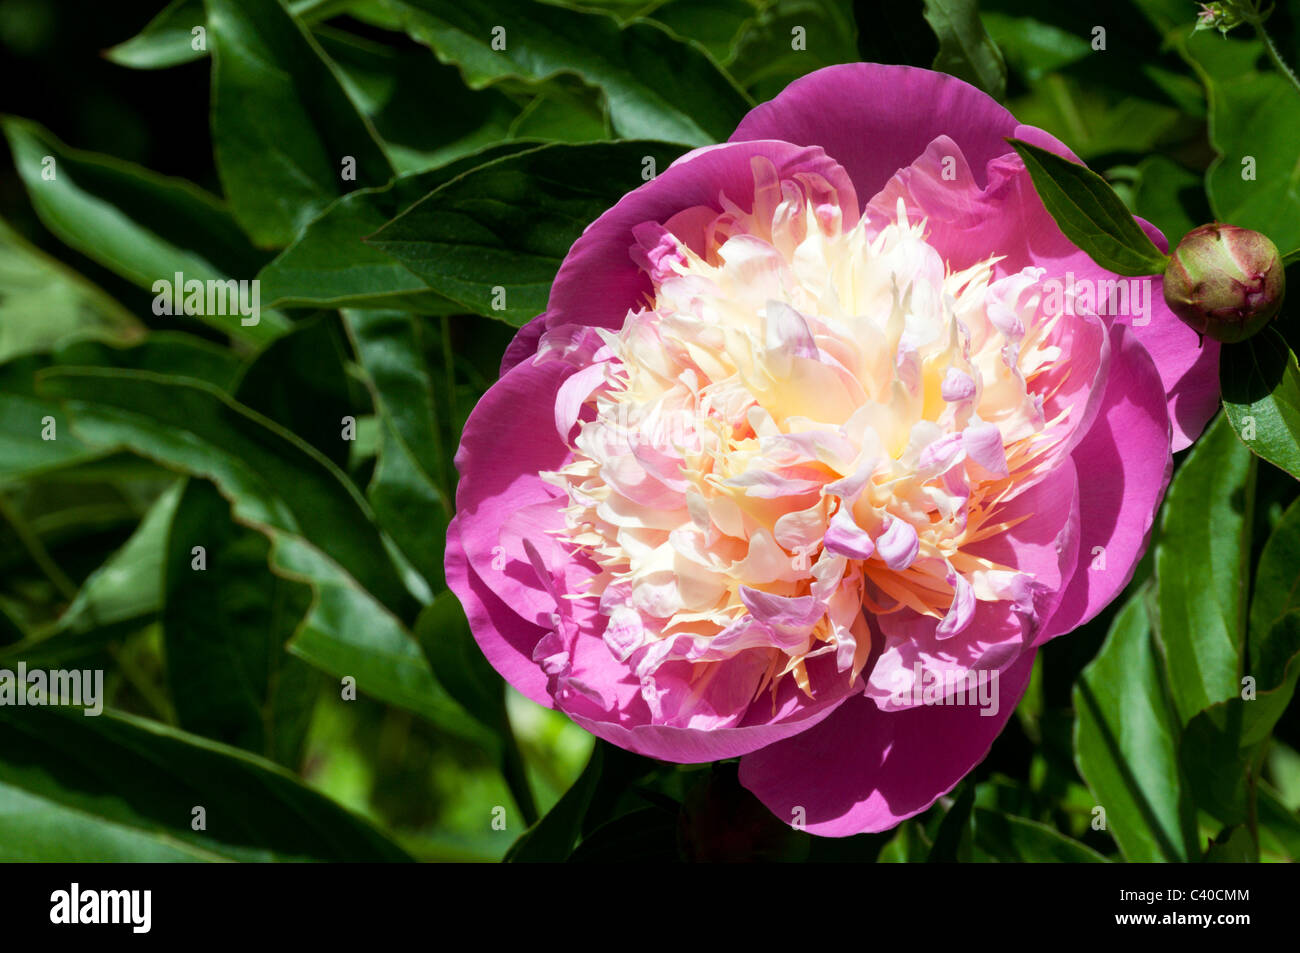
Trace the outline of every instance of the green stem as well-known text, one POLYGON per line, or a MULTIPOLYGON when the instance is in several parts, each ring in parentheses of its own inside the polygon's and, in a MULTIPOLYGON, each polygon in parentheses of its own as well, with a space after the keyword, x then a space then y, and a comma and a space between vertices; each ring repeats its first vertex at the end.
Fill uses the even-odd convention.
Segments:
POLYGON ((154 717, 161 722, 173 726, 178 725, 178 719, 174 708, 165 692, 158 689, 153 680, 135 661, 134 650, 130 645, 119 647, 109 644, 106 649, 116 665, 119 674, 153 710, 154 717))
POLYGON ((54 561, 38 537, 30 528, 5 495, 0 492, 0 516, 8 523, 36 566, 40 569, 65 599, 70 602, 77 596, 78 587, 61 569, 54 561))
POLYGON ((1244 14, 1244 18, 1255 30, 1258 37, 1262 42, 1271 61, 1279 72, 1288 79, 1295 89, 1300 93, 1300 79, 1283 59, 1279 50, 1264 26, 1265 21, 1273 12, 1274 4, 1270 3, 1265 9, 1261 0, 1257 0, 1253 4, 1253 9, 1244 14))
POLYGON ((1261 23, 1255 25, 1257 34, 1263 42, 1270 59, 1274 65, 1290 82, 1296 90, 1300 93, 1300 80, 1283 59, 1273 40, 1261 23))

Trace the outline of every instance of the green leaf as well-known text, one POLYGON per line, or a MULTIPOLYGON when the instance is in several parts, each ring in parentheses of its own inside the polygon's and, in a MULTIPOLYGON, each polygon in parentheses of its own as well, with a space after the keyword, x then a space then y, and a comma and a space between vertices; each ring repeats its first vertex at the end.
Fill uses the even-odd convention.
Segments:
POLYGON ((250 754, 133 717, 110 713, 91 718, 67 709, 0 706, 0 859, 8 861, 118 862, 239 860, 402 861, 411 858, 369 824, 303 784, 284 769, 250 754), (195 809, 204 809, 206 830, 194 831, 195 809))
POLYGON ((1164 647, 1176 709, 1183 724, 1211 704, 1237 695, 1246 635, 1246 617, 1251 548, 1250 537, 1255 481, 1255 460, 1234 436, 1226 420, 1219 418, 1206 430, 1178 471, 1168 491, 1155 558, 1159 608, 1158 637, 1164 647))
MULTIPOLYGON (((177 481, 157 499, 126 543, 85 580, 74 600, 60 618, 54 633, 62 640, 68 636, 93 632, 109 638, 117 632, 137 629, 153 619, 163 604, 162 583, 168 535, 181 495, 184 481, 177 481)), ((48 639, 39 647, 46 650, 57 647, 48 639)))
POLYGON ((944 815, 935 834, 932 847, 926 859, 926 863, 969 861, 971 854, 971 844, 973 828, 973 813, 975 789, 973 784, 966 784, 953 804, 944 815))
MULTIPOLYGON (((1143 156, 1198 137, 1206 108, 1200 84, 1181 69, 1177 58, 1162 51, 1159 34, 1131 16, 1130 5, 1107 2, 1105 10, 1066 5, 982 4, 981 20, 1002 51, 1013 76, 1008 107, 1021 123, 1042 128, 1066 143, 1084 162, 1104 158, 1109 165, 1119 155, 1143 156), (1094 26, 1127 16, 1125 29, 1106 26, 1105 50, 1092 50, 1094 26)), ((1185 35, 1190 29, 1185 9, 1177 30, 1185 35)))
POLYGON ((1091 848, 1066 836, 1053 828, 1039 822, 983 807, 975 807, 973 816, 974 824, 973 842, 977 851, 998 862, 1031 863, 1053 862, 1066 863, 1106 863, 1106 859, 1091 848))
POLYGON ((577 780, 546 815, 524 832, 507 853, 505 861, 517 863, 558 862, 566 860, 572 852, 581 833, 583 820, 601 782, 607 745, 599 740, 593 750, 589 763, 577 780))
POLYGON ((1245 341, 1223 347, 1220 361, 1220 380, 1225 412, 1238 436, 1255 454, 1300 479, 1300 367, 1295 356, 1275 327, 1271 327, 1245 341))
MULTIPOLYGON (((187 280, 242 280, 256 273, 263 262, 221 203, 186 181, 166 178, 120 160, 69 149, 34 122, 8 117, 0 121, 32 204, 45 226, 69 246, 142 288, 152 289, 156 281, 171 283, 178 272, 187 280), (45 169, 51 169, 55 178, 47 179, 45 169)), ((198 315, 198 319, 234 338, 254 344, 264 343, 288 328, 286 318, 273 312, 262 312, 258 325, 244 326, 238 314, 198 315)), ((189 320, 188 316, 176 315, 177 323, 189 320)))
POLYGON ((74 466, 105 455, 105 450, 85 444, 70 428, 68 415, 57 402, 37 394, 36 375, 55 365, 131 368, 141 370, 162 371, 207 381, 224 390, 230 386, 240 365, 235 354, 188 335, 170 332, 153 332, 138 347, 118 348, 93 340, 71 341, 51 354, 29 355, 0 364, 0 476, 3 480, 31 476, 74 466), (45 418, 53 419, 53 429, 46 440, 45 418))
POLYGON ((1253 862, 1258 860, 1258 854, 1249 828, 1243 825, 1235 825, 1224 829, 1209 845, 1205 853, 1204 860, 1210 863, 1236 863, 1253 862))
POLYGON ((101 455, 101 451, 89 446, 67 430, 68 421, 65 413, 52 401, 11 393, 0 393, 0 479, 11 479, 35 475, 43 471, 72 465, 101 455), (44 439, 48 422, 52 422, 54 439, 44 439))
MULTIPOLYGON (((1090 60, 1064 73, 1052 73, 1029 82, 1028 90, 1010 98, 1006 105, 1023 124, 1036 126, 1068 143, 1072 152, 1086 162, 1096 159, 1112 160, 1116 154, 1144 155, 1164 147, 1167 142, 1188 136, 1195 123, 1185 112, 1169 103, 1158 89, 1148 95, 1137 94, 1126 88, 1110 86, 1090 76, 1088 72, 1098 69, 1099 60, 1126 56, 1123 51, 1116 50, 1090 60)), ((1197 175, 1196 190, 1203 200, 1203 187, 1197 175)), ((1193 93, 1199 93, 1200 86, 1190 79, 1193 93)), ((1147 56, 1142 52, 1128 55, 1147 56)), ((1197 219, 1198 225, 1208 215, 1197 219)))
POLYGON ((1206 173, 1206 188, 1216 220, 1259 231, 1269 236, 1280 249, 1300 246, 1300 138, 1300 94, 1279 72, 1255 69, 1264 51, 1260 40, 1202 34, 1186 38, 1184 50, 1207 88, 1210 106, 1209 137, 1219 155, 1206 173))
POLYGON ((934 69, 948 73, 975 85, 997 100, 1003 99, 1006 91, 1006 65, 997 44, 990 38, 981 21, 976 0, 925 0, 925 18, 930 24, 939 40, 940 48, 933 64, 934 69))
POLYGON ((1086 58, 1093 52, 1087 37, 1030 16, 1016 16, 989 9, 978 14, 989 36, 1003 54, 1007 63, 1031 82, 1086 58))
POLYGON ((508 138, 566 142, 587 142, 611 139, 611 129, 605 97, 602 91, 569 74, 559 74, 544 84, 512 122, 508 131, 508 138))
MULTIPOLYGON (((1280 248, 1300 247, 1300 165, 1295 130, 1300 127, 1300 97, 1289 81, 1273 68, 1261 69, 1266 51, 1261 40, 1243 29, 1226 38, 1215 31, 1188 31, 1186 8, 1169 0, 1138 0, 1137 5, 1161 33, 1165 41, 1194 69, 1205 88, 1209 106, 1209 138, 1218 155, 1206 174, 1205 185, 1215 219, 1264 232, 1280 248)), ((1280 23, 1276 16, 1267 24, 1270 31, 1280 23)))
POLYGON ((135 36, 104 51, 104 56, 112 62, 125 67, 139 69, 163 69, 199 59, 205 55, 205 49, 195 49, 197 42, 194 27, 206 27, 206 18, 203 0, 173 0, 135 36))
POLYGON ((380 523, 433 588, 443 586, 443 554, 450 507, 444 488, 451 478, 444 472, 444 452, 434 404, 433 388, 422 356, 421 325, 409 314, 390 311, 348 311, 343 314, 359 360, 369 379, 381 428, 379 454, 375 472, 367 493, 380 523))
POLYGON ((918 822, 909 820, 902 823, 897 829, 897 833, 881 850, 877 858, 877 863, 912 863, 923 862, 931 847, 926 840, 924 830, 918 822))
POLYGON ((20 353, 47 349, 73 337, 94 336, 125 342, 137 340, 143 332, 142 324, 127 310, 88 280, 30 244, 0 221, 0 363, 20 353), (41 314, 41 321, 30 320, 35 313, 41 314))
POLYGON ((294 329, 261 351, 244 371, 234 396, 240 403, 272 420, 318 451, 341 469, 347 467, 351 441, 344 438, 344 417, 356 417, 368 412, 369 407, 357 399, 367 397, 361 388, 354 398, 346 366, 350 359, 344 334, 337 315, 319 315, 295 324, 294 329))
POLYGON ((208 481, 188 480, 179 501, 166 548, 165 599, 162 620, 170 695, 182 729, 254 752, 292 768, 296 766, 319 684, 305 663, 288 655, 284 648, 310 604, 311 590, 270 573, 268 559, 270 544, 262 534, 233 522, 229 503, 208 481), (203 547, 202 562, 196 566, 195 547, 203 547))
POLYGON ((31 667, 66 668, 104 665, 104 647, 145 627, 155 620, 162 603, 161 585, 166 539, 179 497, 181 481, 177 481, 156 499, 128 540, 85 579, 71 603, 53 624, 32 633, 29 637, 0 649, 0 666, 11 668, 21 658, 31 667))
POLYGON ((421 614, 415 626, 415 636, 437 679, 455 701, 481 724, 497 733, 508 731, 502 679, 487 661, 473 638, 463 611, 453 593, 444 590, 421 614))
POLYGON ((1247 713, 1243 721, 1243 743, 1247 745, 1261 744, 1284 713, 1294 696, 1297 679, 1300 675, 1300 608, 1289 612, 1273 625, 1259 642, 1258 657, 1252 661, 1250 672, 1256 679, 1257 694, 1253 702, 1242 699, 1233 699, 1246 707, 1247 713))
POLYGON ((1253 592, 1249 615, 1249 661, 1252 668, 1258 667, 1260 660, 1260 645, 1272 628, 1289 612, 1300 609, 1300 500, 1295 500, 1286 509, 1265 543, 1256 568, 1253 592))
POLYGON ((206 382, 223 391, 232 390, 243 369, 243 363, 239 355, 232 350, 187 333, 170 331, 152 331, 138 344, 127 347, 95 340, 76 340, 57 348, 51 355, 48 365, 112 368, 160 373, 206 382))
POLYGON ((1181 755, 1191 791, 1199 807, 1227 825, 1248 823, 1251 813, 1252 777, 1257 774, 1264 746, 1272 730, 1293 697, 1300 672, 1300 610, 1290 612, 1277 622, 1261 641, 1260 660, 1250 673, 1256 679, 1254 698, 1234 697, 1208 707, 1189 722, 1182 741, 1181 755))
MULTIPOLYGON (((726 66, 733 60, 742 36, 763 13, 769 15, 779 4, 768 2, 756 4, 743 0, 669 0, 658 4, 649 13, 650 18, 668 28, 679 37, 688 38, 702 46, 719 64, 726 66)), ((783 49, 789 50, 789 31, 781 38, 783 49)), ((856 31, 850 15, 849 24, 852 33, 856 31)), ((737 72, 729 70, 734 78, 737 72)), ((636 15, 635 7, 631 15, 636 15)))
POLYGON ((258 274, 267 300, 283 306, 398 308, 432 314, 448 313, 459 309, 459 305, 431 291, 424 282, 386 253, 362 241, 400 213, 442 185, 487 162, 536 147, 536 143, 504 143, 428 172, 400 177, 384 188, 358 190, 338 200, 306 227, 294 242, 258 274))
POLYGON ((236 219, 259 245, 270 247, 289 245, 299 230, 352 186, 342 177, 353 159, 356 188, 385 184, 394 173, 368 121, 359 114, 315 40, 290 15, 279 0, 206 0, 213 51, 212 86, 212 122, 217 169, 236 219))
MULTIPOLYGON (((195 27, 206 27, 207 16, 203 0, 173 0, 135 36, 104 51, 104 57, 120 66, 137 69, 162 69, 201 59, 207 54, 206 41, 197 49, 195 27)), ((288 5, 295 17, 305 24, 311 24, 360 4, 358 0, 296 0, 288 5)))
POLYGON ((495 160, 445 184, 383 228, 369 242, 398 259, 437 292, 456 301, 470 311, 521 326, 545 308, 553 279, 565 255, 586 226, 639 184, 647 156, 662 171, 681 151, 662 143, 622 142, 579 145, 556 144, 495 160), (504 308, 495 311, 496 287, 505 289, 504 308))
POLYGON ((49 365, 111 368, 167 374, 208 383, 221 390, 228 391, 233 388, 243 369, 242 359, 234 351, 188 333, 171 331, 152 331, 138 344, 126 347, 95 340, 76 340, 57 348, 51 355, 49 365))
POLYGON ((438 684, 421 649, 403 623, 318 550, 291 536, 278 536, 272 551, 272 567, 279 573, 313 586, 312 607, 288 645, 291 652, 340 680, 350 678, 359 692, 416 714, 452 734, 491 750, 496 744, 495 736, 485 730, 438 684))
POLYGON ((459 706, 493 734, 495 752, 503 775, 527 824, 537 821, 537 810, 522 758, 515 740, 505 703, 504 682, 486 659, 474 639, 464 612, 454 593, 444 590, 422 612, 415 625, 415 635, 436 679, 459 706))
MULTIPOLYGON (((744 24, 731 56, 726 62, 728 70, 739 83, 761 100, 771 99, 795 79, 828 65, 856 62, 860 59, 857 48, 859 30, 853 15, 852 3, 842 0, 777 0, 761 4, 756 16, 744 24)), ((696 36, 678 29, 679 36, 696 36)), ((664 11, 656 10, 653 15, 657 20, 664 11)), ((695 3, 688 0, 687 5, 694 10, 695 3)))
POLYGON ((393 8, 402 15, 406 31, 431 47, 443 62, 457 64, 469 88, 478 89, 506 80, 540 82, 558 73, 571 73, 605 92, 615 133, 624 138, 656 139, 696 146, 726 140, 750 105, 745 96, 699 47, 680 41, 662 27, 650 21, 634 21, 621 28, 615 19, 603 13, 585 13, 523 0, 394 0, 393 8))
POLYGON ((52 368, 42 376, 42 390, 62 399, 84 441, 105 448, 126 448, 178 471, 212 479, 234 503, 236 518, 270 535, 289 534, 310 540, 375 597, 398 614, 413 614, 413 599, 403 585, 367 505, 344 475, 317 451, 265 417, 240 404, 210 384, 148 372, 84 368, 52 368))
POLYGON ((1150 155, 1137 166, 1138 181, 1134 197, 1134 213, 1155 225, 1165 236, 1174 241, 1211 217, 1204 195, 1201 180, 1195 173, 1160 155, 1150 155))
POLYGON ((1046 150, 1015 139, 1007 140, 1024 162, 1043 204, 1067 238, 1085 252, 1101 267, 1124 276, 1163 274, 1168 259, 1141 229, 1111 187, 1096 173, 1046 150))
POLYGON ((1261 782, 1258 787, 1258 806, 1261 849, 1279 855, 1285 860, 1293 862, 1300 858, 1300 817, 1283 802, 1278 793, 1265 783, 1261 782))
POLYGON ((571 863, 588 863, 657 864, 682 862, 676 846, 678 814, 662 806, 652 806, 632 811, 601 825, 583 840, 567 859, 571 863))
POLYGON ((312 34, 338 70, 350 98, 374 127, 394 168, 401 172, 416 172, 439 166, 508 138, 521 107, 499 90, 468 90, 455 69, 441 63, 425 48, 397 49, 328 27, 318 27, 312 34), (429 103, 438 102, 437 121, 429 121, 429 103))
POLYGON ((1196 838, 1191 805, 1181 780, 1177 751, 1179 724, 1167 691, 1143 605, 1144 593, 1140 592, 1119 612, 1098 655, 1082 672, 1072 693, 1075 712, 1074 747, 1077 768, 1105 813, 1106 827, 1129 862, 1184 862, 1196 855, 1196 838))

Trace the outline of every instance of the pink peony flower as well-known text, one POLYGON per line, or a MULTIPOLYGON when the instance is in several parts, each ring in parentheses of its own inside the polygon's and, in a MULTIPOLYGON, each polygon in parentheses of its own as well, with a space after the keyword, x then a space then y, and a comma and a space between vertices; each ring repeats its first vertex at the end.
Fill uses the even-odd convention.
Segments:
POLYGON ((676 763, 741 757, 740 778, 779 818, 825 836, 881 830, 927 808, 982 759, 1023 693, 1038 646, 1094 617, 1131 579, 1171 472, 1171 453, 1194 440, 1217 407, 1217 349, 1168 312, 1156 279, 1122 280, 1099 269, 1058 231, 1005 137, 1017 137, 1074 159, 1064 146, 958 79, 921 69, 855 63, 814 72, 748 114, 728 143, 692 151, 602 215, 572 247, 556 279, 546 312, 520 331, 504 358, 501 377, 472 412, 458 454, 457 516, 448 534, 447 576, 489 661, 518 690, 617 746, 676 763))

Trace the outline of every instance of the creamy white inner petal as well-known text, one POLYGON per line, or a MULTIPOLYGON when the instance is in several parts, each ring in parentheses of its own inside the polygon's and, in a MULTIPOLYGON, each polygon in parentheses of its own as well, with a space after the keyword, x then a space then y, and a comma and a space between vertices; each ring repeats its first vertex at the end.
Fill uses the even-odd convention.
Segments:
POLYGON ((599 367, 580 383, 585 410, 575 429, 572 462, 545 477, 567 493, 565 540, 591 557, 601 571, 582 598, 599 599, 609 651, 630 665, 651 693, 656 669, 670 661, 692 661, 702 674, 745 653, 763 653, 754 698, 789 674, 805 692, 813 692, 807 660, 831 654, 837 676, 856 681, 869 655, 871 635, 863 614, 913 613, 935 619, 939 638, 955 637, 970 625, 977 603, 1023 598, 1023 575, 972 552, 973 545, 1009 528, 1000 510, 1007 499, 1044 475, 1067 439, 1070 411, 1045 412, 1050 391, 1066 380, 1057 316, 1042 314, 1041 269, 994 278, 995 257, 954 273, 926 239, 925 222, 910 222, 900 201, 894 222, 862 220, 849 229, 825 189, 777 179, 773 169, 757 159, 753 213, 725 201, 699 254, 656 225, 641 228, 635 253, 653 279, 653 296, 615 332, 604 332, 599 367))

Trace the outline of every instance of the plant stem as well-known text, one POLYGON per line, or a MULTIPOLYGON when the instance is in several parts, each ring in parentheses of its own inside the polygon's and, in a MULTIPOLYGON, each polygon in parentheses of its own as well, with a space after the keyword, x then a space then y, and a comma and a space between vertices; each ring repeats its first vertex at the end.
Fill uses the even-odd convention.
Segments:
POLYGON ((1300 93, 1300 79, 1283 59, 1275 43, 1265 28, 1264 23, 1273 12, 1274 4, 1270 2, 1265 9, 1262 0, 1256 0, 1251 4, 1252 9, 1245 11, 1243 17, 1255 30, 1257 36, 1263 44, 1271 62, 1282 75, 1287 78, 1295 89, 1300 93))
POLYGON ((117 671, 121 676, 153 710, 153 714, 156 720, 175 727, 179 724, 175 709, 166 694, 157 687, 149 674, 142 670, 135 660, 135 651, 133 646, 129 644, 119 647, 109 643, 107 650, 117 667, 117 671))
POLYGON ((4 494, 0 492, 0 516, 9 524, 35 564, 55 587, 66 601, 70 602, 76 597, 78 589, 75 583, 66 575, 52 558, 40 540, 17 511, 10 503, 4 494))
POLYGON ((1255 27, 1257 34, 1262 41, 1273 64, 1290 82, 1296 90, 1300 93, 1300 80, 1283 59, 1273 40, 1264 28, 1262 23, 1256 23, 1255 27))

